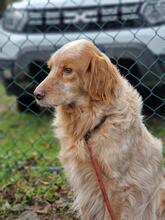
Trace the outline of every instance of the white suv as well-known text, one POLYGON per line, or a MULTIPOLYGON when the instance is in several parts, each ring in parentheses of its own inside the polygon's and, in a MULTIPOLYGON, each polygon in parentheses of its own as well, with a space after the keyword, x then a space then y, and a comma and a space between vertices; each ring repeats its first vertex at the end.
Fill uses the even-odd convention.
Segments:
POLYGON ((159 99, 157 105, 163 105, 162 100, 158 96, 157 91, 163 84, 165 68, 165 0, 67 0, 22 0, 9 6, 3 16, 2 25, 0 28, 0 67, 4 84, 8 93, 13 94, 17 96, 19 110, 30 109, 36 110, 33 102, 32 92, 34 88, 47 74, 47 69, 45 63, 51 53, 69 41, 81 38, 86 38, 91 40, 117 64, 121 71, 142 94, 147 101, 151 89, 154 97, 159 99))

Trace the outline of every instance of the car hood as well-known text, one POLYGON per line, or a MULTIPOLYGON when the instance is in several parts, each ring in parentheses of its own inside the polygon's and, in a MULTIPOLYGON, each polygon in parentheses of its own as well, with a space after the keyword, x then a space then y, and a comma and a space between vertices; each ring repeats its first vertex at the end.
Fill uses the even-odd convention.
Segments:
POLYGON ((96 6, 101 4, 102 5, 107 5, 123 3, 133 3, 144 2, 144 0, 107 0, 99 0, 101 1, 93 0, 67 0, 69 1, 63 0, 28 0, 23 0, 19 2, 17 2, 12 4, 12 7, 17 9, 32 8, 37 8, 35 9, 42 8, 59 8, 64 7, 62 8, 69 7, 77 7, 92 6, 96 6))

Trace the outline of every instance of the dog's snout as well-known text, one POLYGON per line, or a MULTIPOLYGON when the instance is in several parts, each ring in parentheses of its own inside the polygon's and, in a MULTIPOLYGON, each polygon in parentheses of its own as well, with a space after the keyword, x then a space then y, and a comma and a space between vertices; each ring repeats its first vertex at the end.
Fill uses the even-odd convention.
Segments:
POLYGON ((41 100, 45 97, 45 93, 40 91, 41 92, 36 92, 35 90, 34 95, 37 100, 41 100))

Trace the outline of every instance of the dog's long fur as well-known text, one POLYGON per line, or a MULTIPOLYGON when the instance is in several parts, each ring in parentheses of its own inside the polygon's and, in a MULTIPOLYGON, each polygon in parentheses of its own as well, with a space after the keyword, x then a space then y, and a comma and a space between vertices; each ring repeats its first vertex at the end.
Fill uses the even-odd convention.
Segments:
POLYGON ((84 140, 84 135, 95 126, 97 125, 104 116, 108 116, 105 122, 96 130, 92 134, 90 141, 92 145, 95 156, 98 160, 106 188, 108 194, 112 202, 113 209, 117 220, 165 220, 165 181, 163 176, 162 153, 162 146, 161 141, 151 135, 148 131, 143 123, 143 119, 141 115, 142 101, 140 96, 136 90, 122 77, 117 69, 110 61, 106 55, 102 53, 94 46, 92 42, 85 40, 77 40, 66 45, 52 55, 48 64, 51 69, 50 73, 46 79, 38 86, 35 92, 43 92, 45 97, 37 103, 44 106, 56 106, 56 114, 54 122, 55 132, 61 143, 61 149, 59 157, 72 188, 75 193, 75 199, 74 206, 79 212, 83 220, 106 220, 110 219, 107 212, 96 178, 89 156, 88 150, 84 140))

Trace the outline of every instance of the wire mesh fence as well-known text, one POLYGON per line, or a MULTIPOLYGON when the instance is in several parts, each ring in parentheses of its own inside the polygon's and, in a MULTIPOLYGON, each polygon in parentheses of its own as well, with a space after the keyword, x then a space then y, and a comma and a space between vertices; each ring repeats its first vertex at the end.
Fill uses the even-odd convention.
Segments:
MULTIPOLYGON (((165 136, 164 122, 165 124, 165 105, 165 20, 164 16, 165 10, 165 1, 130 1, 126 0, 120 1, 97 0, 79 1, 70 0, 66 1, 49 0, 33 1, 22 1, 2 1, 1 9, 0 32, 0 93, 1 97, 0 108, 0 180, 2 184, 0 191, 0 211, 4 214, 6 210, 17 213, 24 209, 25 205, 32 206, 37 202, 46 201, 44 207, 51 208, 47 205, 59 199, 59 192, 61 196, 61 186, 65 185, 65 181, 60 166, 56 157, 59 147, 58 142, 52 137, 51 128, 52 110, 38 107, 34 101, 33 92, 34 88, 47 76, 48 72, 46 62, 51 54, 66 43, 77 39, 84 38, 93 41, 100 50, 108 55, 112 62, 117 65, 120 71, 140 93, 142 95, 144 103, 143 113, 151 131, 164 140, 165 136)), ((65 187, 62 190, 62 204, 57 207, 53 207, 53 210, 65 210, 66 201, 70 200, 70 195, 68 195, 68 191, 65 187)))

